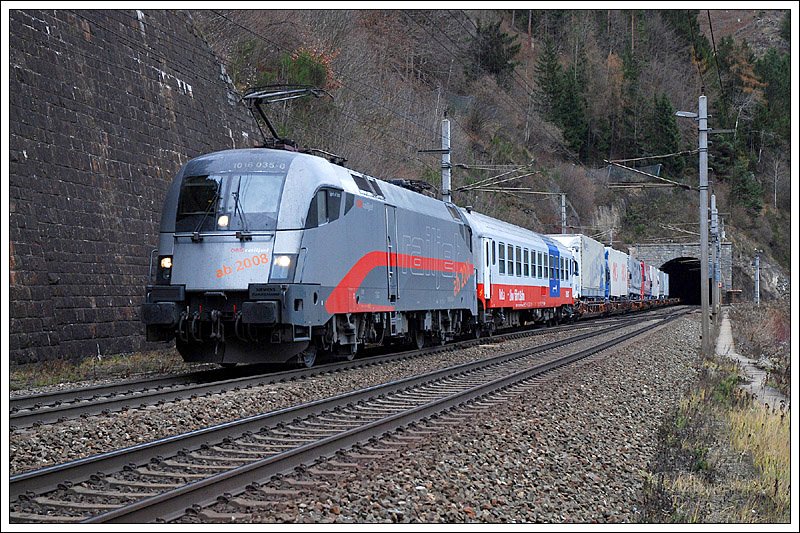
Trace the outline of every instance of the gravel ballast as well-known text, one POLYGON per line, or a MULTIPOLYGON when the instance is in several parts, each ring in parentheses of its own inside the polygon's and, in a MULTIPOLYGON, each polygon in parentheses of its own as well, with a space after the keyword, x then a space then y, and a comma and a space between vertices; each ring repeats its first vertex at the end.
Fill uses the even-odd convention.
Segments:
MULTIPOLYGON (((699 326, 696 315, 673 322, 645 338, 629 342, 615 350, 550 374, 538 387, 525 389, 500 406, 475 412, 470 420, 332 479, 274 507, 254 509, 242 522, 400 522, 447 523, 484 522, 506 523, 529 522, 637 522, 641 520, 642 490, 648 464, 656 449, 657 429, 696 374, 699 326)), ((255 413, 271 410, 430 370, 554 340, 564 333, 472 348, 434 356, 202 398, 17 431, 11 434, 12 473, 113 449, 255 413)))
POLYGON ((496 522, 500 523, 533 522, 559 523, 634 522, 641 521, 642 490, 648 464, 655 451, 658 429, 664 417, 677 405, 682 393, 697 376, 699 327, 696 316, 674 322, 645 339, 632 342, 614 352, 555 373, 541 387, 521 393, 504 407, 481 411, 471 424, 444 432, 422 443, 401 450, 392 459, 377 461, 307 493, 280 512, 257 512, 249 518, 254 522, 496 522))

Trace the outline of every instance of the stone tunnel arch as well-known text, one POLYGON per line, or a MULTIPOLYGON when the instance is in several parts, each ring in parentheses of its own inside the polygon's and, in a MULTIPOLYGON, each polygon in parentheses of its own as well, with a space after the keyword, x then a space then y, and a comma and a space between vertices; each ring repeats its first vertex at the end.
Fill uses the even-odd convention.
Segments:
MULTIPOLYGON (((670 296, 680 298, 684 303, 692 305, 700 305, 701 301, 700 278, 700 248, 699 243, 649 243, 632 245, 628 249, 628 253, 650 265, 655 266, 670 275, 670 296)), ((720 246, 721 256, 721 273, 720 279, 722 294, 731 289, 732 273, 732 246, 730 242, 723 241, 720 246)), ((712 283, 709 279, 709 289, 712 283)), ((710 296, 713 291, 709 290, 710 296)))

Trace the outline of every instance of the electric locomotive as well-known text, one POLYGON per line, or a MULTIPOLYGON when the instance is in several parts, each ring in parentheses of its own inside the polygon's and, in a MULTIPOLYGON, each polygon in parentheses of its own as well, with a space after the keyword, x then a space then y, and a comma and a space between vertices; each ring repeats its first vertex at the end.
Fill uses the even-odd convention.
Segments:
POLYGON ((295 361, 311 367, 320 351, 329 357, 351 359, 361 346, 374 343, 413 342, 419 345, 445 342, 462 333, 479 332, 472 231, 463 213, 455 206, 336 165, 323 158, 295 151, 260 148, 222 151, 198 157, 185 164, 174 179, 165 200, 158 240, 155 282, 147 287, 141 315, 150 341, 174 340, 184 360, 224 364, 295 361))

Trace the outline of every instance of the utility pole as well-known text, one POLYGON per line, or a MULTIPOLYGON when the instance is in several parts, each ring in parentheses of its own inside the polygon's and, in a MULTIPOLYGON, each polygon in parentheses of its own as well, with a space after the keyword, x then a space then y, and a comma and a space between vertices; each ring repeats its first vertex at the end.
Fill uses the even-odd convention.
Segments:
POLYGON ((442 176, 442 190, 441 192, 442 200, 446 202, 451 202, 451 172, 450 149, 450 120, 445 117, 442 121, 442 158, 441 162, 442 176))
POLYGON ((756 249, 755 262, 755 291, 754 300, 756 305, 760 307, 760 256, 761 250, 756 249))
POLYGON ((561 218, 562 234, 567 234, 566 227, 566 205, 565 194, 561 192, 561 218))
POLYGON ((707 97, 701 92, 698 103, 698 113, 682 111, 675 112, 677 116, 692 118, 698 120, 699 148, 699 187, 700 203, 699 207, 700 239, 700 256, 701 322, 701 356, 710 356, 709 292, 708 214, 708 159, 707 138, 708 134, 707 117, 707 97))

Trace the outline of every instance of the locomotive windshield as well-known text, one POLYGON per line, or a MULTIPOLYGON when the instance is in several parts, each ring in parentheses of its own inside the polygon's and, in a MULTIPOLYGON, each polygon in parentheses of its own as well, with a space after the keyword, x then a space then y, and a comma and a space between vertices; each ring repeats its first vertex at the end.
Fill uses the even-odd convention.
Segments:
POLYGON ((276 230, 278 208, 286 172, 282 172, 255 172, 238 174, 230 173, 205 176, 188 176, 184 177, 181 187, 176 218, 176 231, 181 232, 241 230, 250 231, 276 230))

